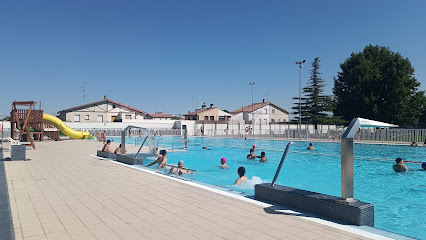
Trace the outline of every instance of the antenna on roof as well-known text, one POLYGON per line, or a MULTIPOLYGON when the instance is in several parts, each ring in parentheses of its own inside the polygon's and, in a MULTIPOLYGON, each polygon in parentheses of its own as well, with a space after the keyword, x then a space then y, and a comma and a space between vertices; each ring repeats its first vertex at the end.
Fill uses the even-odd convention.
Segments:
POLYGON ((268 103, 269 101, 269 96, 267 92, 266 94, 266 99, 268 103))
POLYGON ((86 102, 86 93, 84 85, 80 88, 83 90, 81 90, 83 93, 83 104, 87 103, 86 102))

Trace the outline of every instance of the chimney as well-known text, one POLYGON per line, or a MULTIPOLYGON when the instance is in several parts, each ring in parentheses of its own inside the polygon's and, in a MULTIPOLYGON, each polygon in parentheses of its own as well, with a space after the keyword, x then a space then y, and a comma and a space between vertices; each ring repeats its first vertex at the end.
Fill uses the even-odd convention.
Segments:
POLYGON ((205 101, 202 106, 202 109, 205 109, 206 107, 205 101))
POLYGON ((210 104, 210 108, 213 108, 214 104, 210 104))
POLYGON ((104 96, 104 100, 107 100, 107 96, 105 94, 104 96))
POLYGON ((263 99, 263 103, 265 103, 265 99, 263 99))

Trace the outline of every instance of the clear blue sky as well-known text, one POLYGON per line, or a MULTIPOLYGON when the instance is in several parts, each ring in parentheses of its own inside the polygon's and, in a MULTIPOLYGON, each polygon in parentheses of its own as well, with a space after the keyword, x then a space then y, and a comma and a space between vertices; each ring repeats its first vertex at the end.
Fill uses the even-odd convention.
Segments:
POLYGON ((175 114, 187 112, 204 101, 208 104, 213 103, 222 109, 233 110, 251 103, 251 88, 248 82, 255 82, 255 101, 260 101, 268 96, 269 100, 289 110, 293 104, 291 98, 298 95, 298 69, 294 61, 305 58, 308 62, 302 72, 302 87, 306 85, 309 75, 310 64, 315 57, 320 57, 323 77, 327 84, 326 93, 331 94, 333 76, 340 70, 339 65, 354 52, 359 52, 368 44, 387 46, 410 60, 415 69, 415 76, 421 84, 421 90, 426 89, 426 1, 308 1, 260 1, 240 0, 188 1, 184 0, 138 1, 109 1, 103 0, 65 1, 1 1, 0 6, 0 115, 9 114, 13 100, 29 100, 42 101, 42 107, 48 114, 83 103, 82 85, 86 90, 86 102, 99 101, 106 95, 112 99, 148 112, 163 111, 175 114))

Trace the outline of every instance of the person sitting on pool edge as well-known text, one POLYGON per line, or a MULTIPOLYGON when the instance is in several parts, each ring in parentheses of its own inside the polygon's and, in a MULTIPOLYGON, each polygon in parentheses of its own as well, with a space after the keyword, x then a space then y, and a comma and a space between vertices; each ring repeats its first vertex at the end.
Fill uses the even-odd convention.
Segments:
POLYGON ((238 172, 239 178, 235 181, 234 185, 238 185, 239 184, 247 181, 248 179, 245 175, 244 177, 246 170, 244 167, 240 167, 238 168, 238 172))
POLYGON ((111 142, 111 140, 107 140, 105 145, 103 146, 102 150, 103 152, 107 152, 114 153, 114 152, 111 148, 110 146, 111 142))
POLYGON ((312 143, 309 143, 309 147, 308 145, 307 150, 313 150, 316 148, 314 148, 312 143))
POLYGON ((146 166, 147 167, 149 167, 153 165, 158 163, 158 168, 155 170, 160 170, 161 167, 165 164, 167 164, 167 159, 166 154, 167 156, 167 151, 165 150, 160 150, 160 155, 157 159, 157 160, 153 162, 146 166))
POLYGON ((258 161, 262 162, 266 162, 267 160, 266 153, 265 152, 261 152, 261 156, 258 156, 256 157, 261 159, 258 161))
POLYGON ((402 159, 400 158, 398 158, 395 160, 397 164, 393 165, 393 170, 396 172, 404 172, 408 171, 408 169, 406 165, 404 164, 402 159))
MULTIPOLYGON (((116 148, 114 152, 114 154, 119 155, 121 155, 121 149, 122 151, 121 144, 118 145, 120 146, 116 148)), ((124 151, 127 152, 127 151, 128 150, 124 151)))
POLYGON ((414 141, 412 141, 411 146, 416 147, 418 146, 416 142, 414 141))
POLYGON ((253 159, 257 157, 256 154, 255 154, 253 149, 250 149, 250 154, 248 154, 246 158, 249 159, 253 159))
POLYGON ((184 162, 181 160, 180 160, 177 167, 175 166, 174 166, 170 169, 170 173, 178 173, 178 175, 180 175, 190 173, 190 171, 185 167, 184 166, 184 162))
POLYGON ((226 164, 227 159, 226 161, 226 158, 221 158, 221 165, 218 166, 223 169, 228 168, 230 167, 226 164))

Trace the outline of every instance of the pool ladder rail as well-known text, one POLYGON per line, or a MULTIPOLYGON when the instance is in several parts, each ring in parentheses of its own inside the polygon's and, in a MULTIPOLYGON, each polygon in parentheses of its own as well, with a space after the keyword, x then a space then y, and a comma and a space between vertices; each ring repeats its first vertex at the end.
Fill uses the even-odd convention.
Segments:
POLYGON ((273 180, 271 184, 272 187, 276 186, 275 185, 283 164, 290 148, 290 146, 294 144, 295 145, 299 147, 302 147, 297 144, 298 143, 293 142, 289 142, 287 145, 282 157, 279 165, 276 172, 273 180))
MULTIPOLYGON (((163 164, 164 173, 167 174, 168 174, 167 171, 167 167, 170 167, 170 170, 172 167, 177 168, 179 169, 179 167, 175 165, 163 164)), ((191 177, 191 182, 193 179, 193 172, 197 172, 196 170, 192 170, 192 169, 185 168, 185 170, 190 171, 191 177)), ((178 176, 178 171, 176 171, 176 176, 178 176)))

